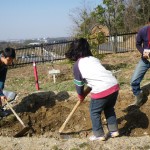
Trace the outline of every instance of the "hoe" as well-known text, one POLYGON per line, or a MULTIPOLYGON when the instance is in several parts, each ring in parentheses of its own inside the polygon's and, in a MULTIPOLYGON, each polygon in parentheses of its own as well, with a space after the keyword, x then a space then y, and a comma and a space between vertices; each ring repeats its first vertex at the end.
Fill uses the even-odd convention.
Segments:
POLYGON ((30 127, 29 126, 25 126, 25 125, 21 119, 14 110, 7 100, 8 99, 12 100, 15 99, 16 95, 16 93, 8 91, 5 91, 3 92, 4 94, 7 98, 6 100, 5 98, 5 101, 10 110, 11 110, 16 117, 23 127, 23 129, 21 131, 14 135, 14 137, 19 137, 23 136, 26 132, 30 130, 30 127))
POLYGON ((23 127, 23 129, 21 131, 14 135, 14 137, 19 137, 23 136, 26 132, 30 130, 30 127, 26 126, 25 125, 21 119, 14 110, 5 98, 5 103, 6 101, 7 105, 11 110, 16 117, 23 127))

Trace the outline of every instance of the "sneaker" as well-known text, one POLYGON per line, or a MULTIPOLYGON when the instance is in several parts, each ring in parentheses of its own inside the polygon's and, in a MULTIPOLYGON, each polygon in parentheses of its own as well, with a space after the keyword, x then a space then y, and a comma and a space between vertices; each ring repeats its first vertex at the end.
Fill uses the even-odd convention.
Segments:
POLYGON ((141 106, 145 103, 146 103, 147 99, 148 101, 147 93, 146 93, 141 90, 140 94, 135 97, 135 99, 134 103, 130 104, 133 105, 135 105, 140 107, 141 106))
POLYGON ((114 138, 119 136, 119 132, 117 131, 113 131, 115 132, 109 132, 107 135, 107 139, 109 137, 114 138))
POLYGON ((117 131, 113 132, 110 132, 110 136, 113 138, 118 137, 119 136, 119 132, 117 131))
POLYGON ((104 141, 106 140, 104 136, 98 137, 97 137, 93 135, 88 138, 90 139, 88 140, 93 141, 97 140, 104 141))

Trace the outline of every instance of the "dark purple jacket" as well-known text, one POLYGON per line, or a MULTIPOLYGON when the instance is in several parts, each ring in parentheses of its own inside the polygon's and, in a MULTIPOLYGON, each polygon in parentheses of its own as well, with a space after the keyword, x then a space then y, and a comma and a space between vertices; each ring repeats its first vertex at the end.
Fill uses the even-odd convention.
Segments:
MULTIPOLYGON (((150 49, 150 25, 146 25, 148 26, 145 26, 139 30, 139 31, 136 38, 136 46, 139 51, 142 55, 143 57, 143 53, 144 49, 150 49)), ((142 57, 142 59, 146 60, 146 59, 142 57)))

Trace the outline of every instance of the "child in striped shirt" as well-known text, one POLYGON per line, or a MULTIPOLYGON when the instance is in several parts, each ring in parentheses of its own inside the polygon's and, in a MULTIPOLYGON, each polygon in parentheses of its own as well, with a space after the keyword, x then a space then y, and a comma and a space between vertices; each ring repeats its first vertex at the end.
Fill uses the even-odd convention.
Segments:
POLYGON ((115 112, 114 107, 116 103, 117 98, 119 89, 119 87, 118 83, 116 79, 112 74, 112 72, 105 69, 101 64, 99 60, 92 55, 89 44, 86 39, 82 38, 81 38, 72 42, 69 49, 66 53, 66 57, 70 60, 75 62, 73 67, 74 81, 78 95, 80 101, 83 101, 87 94, 89 93, 91 94, 90 109, 90 113, 92 124, 92 128, 93 134, 94 135, 89 137, 90 140, 106 140, 107 136, 115 137, 119 135, 118 128, 118 126, 115 112), (103 110, 108 124, 108 127, 109 133, 105 134, 103 128, 101 121, 101 114, 103 110), (86 89, 84 89, 86 84, 86 89))

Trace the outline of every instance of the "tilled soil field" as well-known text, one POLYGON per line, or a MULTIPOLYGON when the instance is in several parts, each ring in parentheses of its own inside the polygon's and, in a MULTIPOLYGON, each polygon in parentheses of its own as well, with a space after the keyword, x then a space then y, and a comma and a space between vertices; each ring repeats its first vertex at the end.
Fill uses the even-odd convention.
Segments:
MULTIPOLYGON (((150 105, 150 101, 147 101, 141 108, 131 107, 127 106, 133 101, 133 97, 131 92, 127 91, 120 91, 116 107, 116 112, 118 120, 120 135, 120 137, 113 139, 109 139, 105 142, 88 142, 88 136, 92 135, 91 126, 91 122, 89 112, 89 97, 79 106, 67 124, 62 134, 58 132, 59 129, 77 102, 74 98, 76 93, 72 92, 61 92, 57 93, 51 92, 40 92, 33 93, 24 97, 18 96, 17 100, 12 104, 14 109, 26 125, 30 126, 31 128, 23 137, 13 138, 14 135, 22 130, 23 128, 22 126, 12 113, 0 121, 1 128, 0 133, 2 141, 8 144, 0 146, 1 148, 10 149, 47 149, 69 149, 73 148, 84 149, 114 149, 119 148, 126 149, 130 149, 134 148, 138 149, 145 148, 143 149, 150 148, 149 142, 150 129, 149 121, 150 111, 149 109, 150 105), (118 142, 121 140, 122 143, 118 142), (124 146, 121 144, 126 144, 124 146)), ((107 124, 103 115, 102 116, 103 123, 106 133, 107 131, 107 124)))
MULTIPOLYGON (((58 131, 61 126, 73 108, 77 101, 77 98, 75 101, 75 93, 71 92, 70 93, 66 92, 61 92, 57 93, 51 92, 36 92, 38 93, 33 93, 22 98, 21 102, 19 97, 13 105, 15 110, 25 124, 31 127, 31 130, 24 136, 39 136, 43 135, 49 137, 55 137, 59 138, 60 133, 59 135, 58 131)), ((150 105, 150 101, 148 101, 140 108, 132 106, 127 106, 133 102, 133 98, 132 94, 128 91, 120 91, 116 107, 116 112, 118 120, 119 128, 121 135, 132 136, 137 137, 150 134, 150 130, 149 121, 150 111, 149 109, 150 105)), ((79 137, 87 137, 91 132, 91 122, 89 112, 89 103, 90 98, 88 96, 87 99, 79 106, 74 114, 67 124, 63 132, 68 136, 79 137)), ((14 135, 18 132, 22 130, 23 127, 13 114, 1 119, 1 128, 0 135, 4 136, 8 136, 12 137, 14 135)), ((107 124, 103 115, 102 116, 103 124, 106 128, 107 124)))

